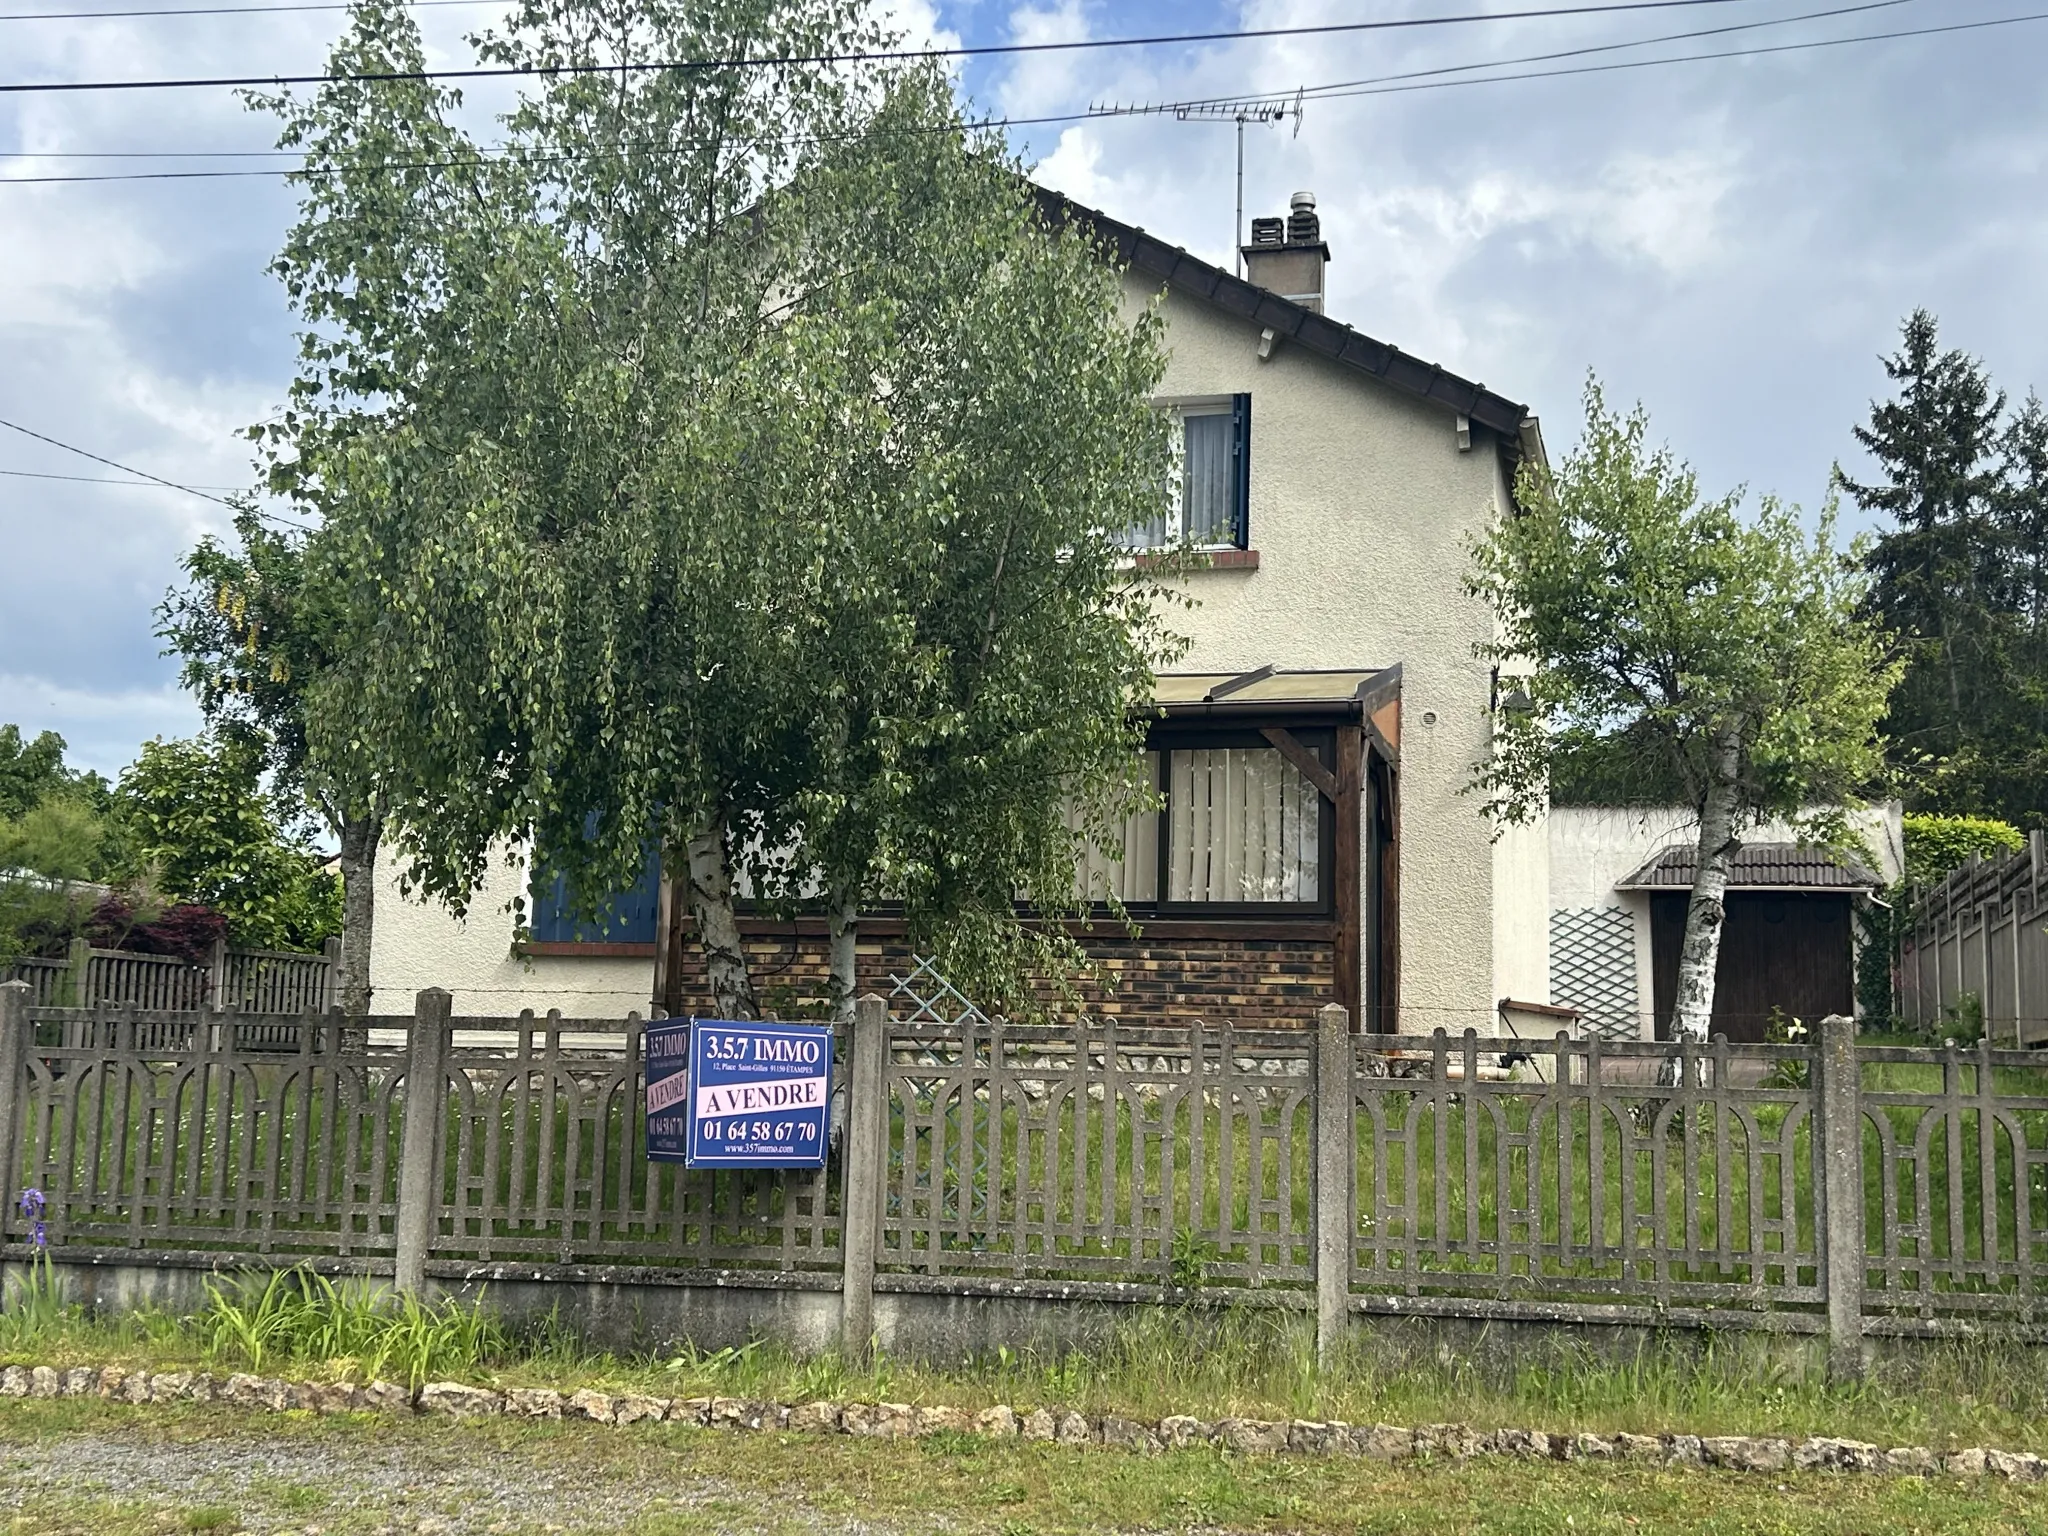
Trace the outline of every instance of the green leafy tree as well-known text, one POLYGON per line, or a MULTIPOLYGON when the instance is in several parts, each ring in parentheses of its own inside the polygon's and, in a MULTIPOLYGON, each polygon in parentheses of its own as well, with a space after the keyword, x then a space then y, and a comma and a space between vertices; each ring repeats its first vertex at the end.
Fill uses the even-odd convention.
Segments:
MULTIPOLYGON (((1069 795, 1102 827, 1137 797, 1138 740, 1128 712, 1171 643, 1150 615, 1158 574, 1133 570, 1116 536, 1156 514, 1165 496, 1167 433, 1144 402, 1160 371, 1157 319, 1124 324, 1115 276, 1082 239, 1042 224, 1013 165, 968 135, 934 75, 797 66, 549 77, 507 118, 508 154, 483 158, 446 122, 447 99, 408 81, 336 83, 286 113, 285 142, 308 150, 305 206, 278 266, 310 329, 294 409, 275 446, 301 493, 324 511, 362 644, 315 691, 314 742, 355 743, 376 762, 417 885, 462 911, 504 840, 528 840, 589 912, 639 868, 650 835, 684 884, 719 1010, 756 1011, 735 902, 822 900, 833 915, 839 1000, 850 998, 854 915, 877 894, 903 901, 913 926, 990 980, 1061 948, 1015 915, 1020 890, 1053 912, 1074 905, 1069 795)), ((485 58, 509 64, 842 53, 882 37, 857 5, 640 0, 566 15, 530 6, 482 43, 485 58)), ((407 73, 420 53, 403 11, 363 5, 334 59, 339 69, 407 73)))
POLYGON ((0 725, 0 818, 16 817, 55 795, 75 800, 92 809, 104 809, 110 788, 100 774, 68 767, 63 759, 67 747, 63 737, 52 730, 40 732, 34 740, 25 742, 17 724, 0 725))
POLYGON ((384 831, 383 797, 362 755, 343 746, 314 756, 305 717, 309 692, 347 650, 346 615, 335 583, 320 580, 317 536, 269 525, 250 507, 238 510, 233 544, 206 536, 184 558, 185 585, 172 591, 158 610, 158 633, 182 663, 182 682, 193 691, 214 734, 253 753, 267 779, 280 823, 289 827, 310 809, 336 845, 343 894, 342 943, 336 991, 352 1015, 368 1011, 375 910, 375 861, 384 831))
POLYGON ((118 782, 116 808, 134 840, 137 856, 152 869, 156 886, 171 900, 206 905, 227 919, 231 941, 244 946, 284 950, 313 950, 339 928, 339 890, 317 855, 279 828, 261 781, 262 752, 248 740, 203 738, 189 741, 155 739, 146 744, 118 782))
POLYGON ((52 793, 18 815, 0 820, 0 963, 31 954, 59 951, 94 909, 100 888, 94 883, 108 872, 112 849, 118 845, 106 816, 78 797, 52 793))
POLYGON ((1498 640, 1482 650, 1516 679, 1535 707, 1497 716, 1493 754, 1474 771, 1491 816, 1510 822, 1540 814, 1558 755, 1604 738, 1639 753, 1638 776, 1678 783, 1698 818, 1698 857, 1678 963, 1674 1034, 1704 1040, 1710 1024, 1725 888, 1745 830, 1766 819, 1789 816, 1820 841, 1843 837, 1841 814, 1876 778, 1882 765, 1874 729, 1897 671, 1884 661, 1874 626, 1858 612, 1867 584, 1834 544, 1831 507, 1810 537, 1793 509, 1767 497, 1750 520, 1738 515, 1741 493, 1703 500, 1694 473, 1666 449, 1650 450, 1643 410, 1621 418, 1607 407, 1597 382, 1588 381, 1583 441, 1549 476, 1526 466, 1518 487, 1521 514, 1502 521, 1477 545, 1470 586, 1496 609, 1498 640))
POLYGON ((2029 825, 2048 824, 2048 555, 2048 413, 2033 396, 2010 418, 1982 363, 1957 349, 1942 349, 1935 316, 1918 309, 1904 322, 1900 349, 1883 363, 1897 390, 1894 399, 1873 403, 1868 424, 1854 430, 1879 472, 1867 480, 1853 480, 1837 468, 1836 481, 1864 509, 1882 514, 1892 524, 1867 551, 1873 586, 1868 602, 1907 665, 1884 724, 1887 753, 1910 808, 1952 814, 1987 814, 2029 825))
POLYGON ((25 743, 16 724, 0 725, 0 961, 61 948, 89 915, 99 894, 97 883, 119 879, 130 872, 128 851, 117 822, 107 814, 109 788, 99 775, 67 766, 63 737, 47 730, 25 743))

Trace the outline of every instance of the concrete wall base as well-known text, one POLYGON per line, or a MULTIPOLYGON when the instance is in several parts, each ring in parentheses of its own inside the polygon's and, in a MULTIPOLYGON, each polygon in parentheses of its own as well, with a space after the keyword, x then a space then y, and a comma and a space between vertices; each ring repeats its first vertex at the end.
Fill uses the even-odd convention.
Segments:
MULTIPOLYGON (((482 1300, 515 1330, 555 1323, 593 1346, 625 1352, 658 1352, 689 1344, 713 1350, 766 1338, 805 1354, 837 1348, 840 1306, 836 1276, 436 1261, 428 1266, 427 1294, 482 1300)), ((1711 1357, 1790 1377, 1818 1375, 1826 1365, 1827 1341, 1816 1319, 1798 1314, 1705 1313, 1658 1322, 1621 1314, 1589 1318, 1419 1315, 1355 1297, 1344 1350, 1354 1363, 1386 1369, 1460 1366, 1501 1385, 1523 1368, 1570 1369, 1649 1362, 1702 1365, 1711 1357)), ((876 1342, 890 1356, 941 1365, 958 1364, 1003 1348, 1050 1357, 1099 1348, 1148 1311, 1171 1304, 1176 1331, 1200 1333, 1253 1326, 1313 1351, 1314 1315, 1308 1293, 1197 1293, 1172 1298, 1153 1287, 978 1284, 944 1289, 922 1277, 880 1276, 874 1300, 876 1342)), ((247 1271, 248 1261, 232 1254, 56 1251, 50 1265, 62 1294, 99 1315, 148 1309, 185 1316, 205 1309, 208 1287, 247 1271)), ((1872 1319, 1864 1350, 1867 1361, 1885 1378, 1907 1382, 1938 1362, 2048 1345, 2048 1329, 1872 1319)), ((390 1284, 390 1260, 306 1259, 320 1273, 390 1284)), ((29 1272, 26 1262, 0 1262, 0 1281, 11 1289, 29 1272)))

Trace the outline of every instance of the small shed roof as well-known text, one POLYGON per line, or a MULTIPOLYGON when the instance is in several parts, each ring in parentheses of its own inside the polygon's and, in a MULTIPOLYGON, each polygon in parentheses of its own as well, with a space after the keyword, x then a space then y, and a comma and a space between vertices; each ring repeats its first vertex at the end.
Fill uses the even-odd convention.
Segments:
MULTIPOLYGON (((1817 846, 1787 842, 1746 843, 1735 856, 1729 883, 1730 890, 1798 892, 1807 891, 1853 891, 1880 888, 1885 882, 1855 858, 1817 846)), ((1619 890, 1673 891, 1691 888, 1697 867, 1697 847, 1687 844, 1662 849, 1615 887, 1619 890)))

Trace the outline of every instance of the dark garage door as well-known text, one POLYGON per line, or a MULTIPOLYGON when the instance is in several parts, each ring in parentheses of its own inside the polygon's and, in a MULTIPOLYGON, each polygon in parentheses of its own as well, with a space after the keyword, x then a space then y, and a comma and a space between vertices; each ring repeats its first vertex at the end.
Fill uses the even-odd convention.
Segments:
MULTIPOLYGON (((1763 1041, 1772 1007, 1811 1024, 1830 1013, 1852 1013, 1854 997, 1851 897, 1843 893, 1734 893, 1726 899, 1727 915, 1718 963, 1712 1030, 1732 1041, 1763 1041)), ((1687 896, 1676 893, 1651 896, 1654 996, 1658 1038, 1668 1038, 1687 896)))

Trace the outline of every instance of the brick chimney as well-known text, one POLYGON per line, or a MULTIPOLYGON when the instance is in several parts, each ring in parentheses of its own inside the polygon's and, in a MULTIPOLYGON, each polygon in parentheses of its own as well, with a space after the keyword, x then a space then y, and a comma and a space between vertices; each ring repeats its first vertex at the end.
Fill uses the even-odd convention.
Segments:
POLYGON ((1250 243, 1240 247, 1249 281, 1316 312, 1324 312, 1324 271, 1330 252, 1322 239, 1314 195, 1304 190, 1292 195, 1288 217, 1262 217, 1251 220, 1250 243))

